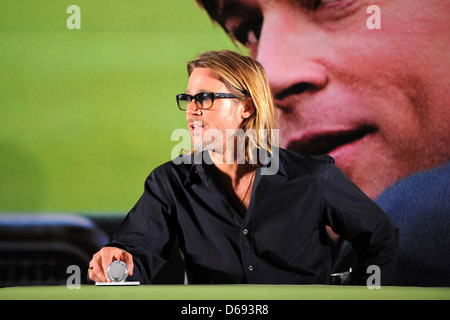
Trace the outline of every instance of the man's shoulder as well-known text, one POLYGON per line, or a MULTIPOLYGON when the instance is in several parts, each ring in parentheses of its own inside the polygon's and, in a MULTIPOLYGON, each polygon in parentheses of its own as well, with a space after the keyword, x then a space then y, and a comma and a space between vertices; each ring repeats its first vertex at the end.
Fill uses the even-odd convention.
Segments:
POLYGON ((297 163, 321 164, 325 163, 334 164, 335 162, 334 158, 326 154, 322 155, 314 155, 294 150, 279 148, 280 159, 285 162, 289 163, 290 162, 297 163))
POLYGON ((181 155, 176 158, 172 160, 166 162, 158 166, 152 170, 151 175, 158 177, 166 177, 173 176, 175 172, 177 176, 186 177, 189 173, 191 169, 192 165, 190 160, 192 156, 186 155, 181 155))
POLYGON ((279 160, 280 170, 292 178, 297 177, 313 176, 322 177, 322 172, 326 171, 331 167, 333 167, 335 162, 333 158, 327 155, 313 155, 293 150, 278 148, 273 151, 278 152, 279 156, 279 160))

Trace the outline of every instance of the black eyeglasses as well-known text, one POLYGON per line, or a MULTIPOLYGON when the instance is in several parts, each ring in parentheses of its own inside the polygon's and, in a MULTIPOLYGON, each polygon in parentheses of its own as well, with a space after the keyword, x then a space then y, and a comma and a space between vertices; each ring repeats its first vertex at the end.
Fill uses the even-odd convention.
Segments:
POLYGON ((196 105, 199 109, 208 109, 212 107, 215 99, 233 98, 237 98, 236 96, 230 93, 221 93, 205 92, 201 92, 194 95, 184 94, 180 94, 176 95, 177 103, 179 109, 183 111, 187 110, 187 105, 195 99, 196 105))

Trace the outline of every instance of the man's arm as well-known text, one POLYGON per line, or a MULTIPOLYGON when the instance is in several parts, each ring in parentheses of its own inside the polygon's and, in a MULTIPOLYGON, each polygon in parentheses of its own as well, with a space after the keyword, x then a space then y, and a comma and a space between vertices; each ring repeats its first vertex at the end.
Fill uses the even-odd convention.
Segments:
POLYGON ((392 222, 385 212, 365 194, 339 169, 333 163, 325 164, 324 177, 325 199, 325 223, 330 225, 334 231, 352 244, 357 256, 357 265, 353 267, 352 278, 352 283, 356 284, 365 285, 367 277, 371 275, 367 270, 370 265, 379 266, 381 273, 380 283, 385 286, 391 282, 393 275, 397 258, 399 230, 392 222))
POLYGON ((128 214, 108 244, 94 256, 90 264, 95 269, 90 272, 90 278, 96 277, 105 281, 105 277, 101 277, 102 272, 106 275, 105 271, 108 265, 114 260, 121 259, 115 255, 121 255, 129 267, 130 273, 128 280, 136 280, 142 283, 152 283, 156 275, 168 259, 174 237, 173 226, 174 224, 172 214, 173 208, 168 200, 164 177, 158 177, 153 171, 146 180, 144 193, 134 207, 128 214))

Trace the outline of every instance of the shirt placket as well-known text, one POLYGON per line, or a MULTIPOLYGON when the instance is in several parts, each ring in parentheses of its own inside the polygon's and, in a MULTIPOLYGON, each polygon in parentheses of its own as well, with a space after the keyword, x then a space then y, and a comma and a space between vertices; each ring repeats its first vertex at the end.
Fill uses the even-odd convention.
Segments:
POLYGON ((252 227, 252 222, 254 217, 255 211, 255 204, 253 199, 255 196, 254 194, 263 187, 260 183, 259 184, 261 177, 258 173, 255 178, 254 189, 252 190, 251 199, 248 209, 245 215, 241 226, 239 243, 241 251, 241 256, 243 264, 244 273, 248 283, 256 283, 260 282, 259 279, 260 270, 258 268, 257 258, 255 253, 253 244, 254 238, 252 227))

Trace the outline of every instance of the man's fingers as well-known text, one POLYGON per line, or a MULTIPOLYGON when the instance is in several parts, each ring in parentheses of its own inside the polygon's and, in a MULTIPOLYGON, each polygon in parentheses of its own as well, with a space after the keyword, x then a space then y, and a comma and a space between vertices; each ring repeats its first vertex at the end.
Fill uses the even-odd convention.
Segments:
POLYGON ((133 274, 134 265, 132 255, 125 251, 124 250, 121 260, 126 263, 129 270, 129 271, 128 275, 132 276, 133 274))
POLYGON ((94 272, 96 271, 91 271, 89 275, 91 280, 95 281, 96 282, 105 282, 105 279, 102 277, 104 277, 103 272, 97 273, 94 272))
POLYGON ((105 282, 106 280, 104 276, 104 273, 102 268, 101 265, 96 264, 95 266, 91 266, 92 269, 89 270, 89 278, 94 281, 99 282, 105 282))
POLYGON ((89 266, 93 268, 89 272, 89 278, 94 281, 101 282, 111 282, 107 274, 107 270, 110 263, 115 260, 120 260, 124 261, 127 265, 129 269, 129 275, 132 275, 134 266, 133 259, 131 254, 121 249, 113 247, 105 247, 95 254, 89 264, 89 266))
POLYGON ((91 269, 92 268, 89 274, 90 279, 97 282, 106 282, 108 281, 107 272, 107 266, 109 265, 108 261, 109 257, 109 253, 102 249, 94 255, 92 260, 91 260, 89 265, 91 269))
POLYGON ((101 265, 102 265, 103 273, 103 277, 105 280, 105 282, 109 282, 111 281, 108 276, 107 273, 107 269, 109 265, 113 260, 113 255, 112 250, 102 250, 101 265))
POLYGON ((100 258, 101 260, 99 253, 95 253, 93 257, 89 264, 88 274, 90 279, 94 281, 98 281, 98 277, 97 275, 100 268, 101 270, 101 265, 99 264, 100 258))

